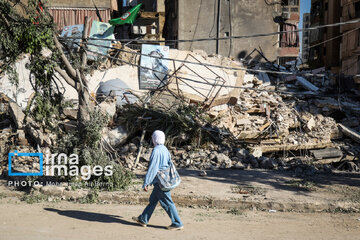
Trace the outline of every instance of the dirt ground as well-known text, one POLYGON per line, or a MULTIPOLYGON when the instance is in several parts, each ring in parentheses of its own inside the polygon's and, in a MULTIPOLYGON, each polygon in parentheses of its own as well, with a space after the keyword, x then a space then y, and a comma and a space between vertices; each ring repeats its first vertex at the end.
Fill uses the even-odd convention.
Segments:
POLYGON ((180 215, 184 223, 184 230, 178 231, 169 231, 163 228, 169 224, 169 220, 164 211, 158 206, 147 229, 132 223, 131 217, 136 216, 142 211, 144 206, 109 204, 81 204, 62 201, 55 203, 43 202, 45 203, 27 204, 14 198, 2 198, 0 202, 0 240, 24 239, 33 240, 87 239, 182 239, 246 239, 289 240, 304 239, 329 240, 333 239, 352 240, 360 239, 360 214, 324 213, 303 213, 281 212, 204 209, 179 208, 180 215))

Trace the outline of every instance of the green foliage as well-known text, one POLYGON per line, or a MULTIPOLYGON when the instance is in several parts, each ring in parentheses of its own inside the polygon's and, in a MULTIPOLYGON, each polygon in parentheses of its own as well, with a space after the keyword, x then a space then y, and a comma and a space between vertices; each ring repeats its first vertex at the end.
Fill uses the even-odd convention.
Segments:
POLYGON ((7 197, 8 196, 4 193, 0 193, 0 200, 7 197))
POLYGON ((48 125, 54 119, 62 105, 62 97, 56 84, 53 79, 54 72, 54 68, 58 63, 59 56, 54 45, 53 36, 55 29, 52 17, 45 11, 40 11, 39 6, 39 1, 33 0, 29 0, 27 4, 19 3, 15 7, 8 1, 4 0, 0 0, 0 68, 7 73, 14 84, 18 84, 18 77, 15 66, 16 61, 25 55, 29 55, 29 62, 26 66, 30 71, 30 78, 36 95, 32 103, 32 107, 28 106, 30 113, 38 121, 48 125), (42 53, 45 49, 52 53, 47 56, 42 53))
POLYGON ((82 134, 84 137, 82 140, 82 144, 86 147, 94 148, 98 147, 101 140, 101 132, 104 127, 105 127, 109 120, 107 116, 105 116, 99 111, 92 111, 94 112, 90 112, 90 120, 83 123, 84 127, 82 130, 82 134))
POLYGON ((19 200, 24 201, 29 204, 37 203, 39 202, 46 201, 48 198, 49 197, 43 194, 37 193, 39 194, 31 193, 29 194, 24 194, 21 198, 21 199, 19 200))
MULTIPOLYGON (((101 188, 112 191, 123 189, 130 185, 133 178, 134 174, 113 161, 109 157, 101 148, 101 132, 103 128, 108 122, 108 118, 99 112, 95 111, 90 113, 90 120, 83 123, 83 128, 74 132, 66 134, 60 134, 59 137, 57 147, 53 149, 53 152, 61 152, 69 155, 73 153, 78 154, 79 158, 79 162, 81 166, 84 165, 93 166, 98 165, 104 167, 108 165, 113 165, 113 176, 107 176, 103 175, 99 176, 92 176, 90 180, 95 186, 101 186, 101 188)), ((73 179, 65 179, 68 180, 75 180, 73 179)))
POLYGON ((0 59, 5 61, 5 65, 10 66, 16 62, 17 58, 23 54, 31 54, 40 53, 43 47, 46 47, 52 50, 53 44, 52 35, 53 37, 53 23, 52 18, 48 17, 43 13, 38 10, 37 3, 39 1, 30 0, 26 6, 19 5, 15 8, 8 1, 0 0, 0 32, 2 37, 0 39, 0 46, 2 53, 0 59))
POLYGON ((310 180, 302 179, 304 180, 290 180, 285 182, 286 185, 297 188, 297 189, 305 191, 316 191, 318 186, 317 185, 317 184, 310 180))
POLYGON ((77 200, 80 203, 85 204, 89 204, 98 203, 99 199, 98 200, 99 196, 99 193, 97 189, 93 189, 91 190, 90 190, 86 196, 77 200))
MULTIPOLYGON (((47 11, 41 11, 38 5, 40 1, 34 0, 29 0, 27 4, 18 1, 16 7, 12 6, 11 1, 4 0, 0 0, 0 72, 5 71, 10 74, 11 79, 15 84, 18 80, 15 65, 16 61, 25 55, 29 56, 29 62, 26 66, 30 71, 30 77, 33 89, 36 94, 28 108, 28 114, 34 117, 36 120, 52 130, 57 129, 57 118, 64 103, 62 94, 54 78, 54 69, 57 65, 61 66, 60 56, 55 46, 53 37, 56 32, 52 18, 47 11)), ((59 130, 58 145, 53 152, 60 152, 69 154, 76 153, 79 155, 80 164, 85 165, 99 165, 104 166, 112 163, 107 155, 101 149, 101 131, 108 121, 100 112, 93 112, 90 117, 90 121, 82 122, 82 125, 77 132, 69 134, 63 134, 59 130)), ((129 183, 129 179, 132 175, 118 166, 113 176, 109 178, 100 179, 94 177, 91 181, 98 181, 102 180, 114 183, 112 189, 119 189, 124 187, 129 183)), ((70 62, 76 68, 80 68, 80 55, 71 51, 67 51, 70 62)), ((87 69, 80 69, 83 75, 87 69)))
POLYGON ((113 175, 111 176, 104 176, 106 175, 101 176, 100 181, 105 184, 104 185, 104 186, 107 190, 112 191, 124 189, 131 184, 132 180, 135 176, 134 173, 126 169, 118 164, 114 164, 113 167, 113 175))
POLYGON ((238 209, 234 208, 231 209, 227 211, 228 214, 237 215, 241 215, 244 213, 238 209))

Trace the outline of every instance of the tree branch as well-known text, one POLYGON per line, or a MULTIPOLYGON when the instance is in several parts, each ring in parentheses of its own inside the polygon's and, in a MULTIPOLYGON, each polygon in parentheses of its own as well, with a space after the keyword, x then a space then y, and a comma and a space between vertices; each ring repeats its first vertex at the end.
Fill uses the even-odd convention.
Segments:
POLYGON ((65 70, 69 77, 73 79, 76 79, 76 70, 74 69, 65 55, 62 49, 62 46, 58 39, 56 35, 54 33, 53 37, 55 45, 55 46, 59 51, 61 55, 61 59, 65 65, 65 70))
POLYGON ((86 65, 87 61, 87 52, 86 54, 87 42, 88 34, 90 23, 91 17, 85 16, 84 24, 84 28, 82 36, 82 47, 81 45, 82 53, 82 66, 81 64, 82 69, 84 69, 86 65))
POLYGON ((72 87, 78 91, 78 89, 80 85, 78 85, 76 81, 69 76, 66 71, 62 69, 58 66, 57 65, 54 69, 55 71, 59 73, 66 82, 72 87))
POLYGON ((0 16, 3 21, 8 32, 11 36, 12 37, 14 37, 13 33, 10 28, 9 22, 7 21, 6 17, 3 16, 3 14, 0 14, 0 16))

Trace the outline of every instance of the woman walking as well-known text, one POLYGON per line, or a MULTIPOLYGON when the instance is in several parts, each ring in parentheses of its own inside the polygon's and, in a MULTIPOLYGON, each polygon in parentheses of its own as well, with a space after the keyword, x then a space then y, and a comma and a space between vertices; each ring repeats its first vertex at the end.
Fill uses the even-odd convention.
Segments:
POLYGON ((152 152, 150 159, 150 163, 144 182, 143 187, 144 191, 148 191, 149 186, 153 184, 154 188, 149 199, 149 203, 142 213, 139 217, 133 217, 133 220, 140 224, 141 226, 146 227, 157 204, 159 202, 170 218, 172 223, 167 229, 172 230, 178 230, 183 229, 183 225, 178 214, 176 207, 171 197, 170 191, 165 191, 161 190, 157 176, 158 171, 166 169, 170 166, 171 156, 168 150, 164 145, 165 141, 165 133, 157 129, 152 135, 152 141, 155 146, 152 152))

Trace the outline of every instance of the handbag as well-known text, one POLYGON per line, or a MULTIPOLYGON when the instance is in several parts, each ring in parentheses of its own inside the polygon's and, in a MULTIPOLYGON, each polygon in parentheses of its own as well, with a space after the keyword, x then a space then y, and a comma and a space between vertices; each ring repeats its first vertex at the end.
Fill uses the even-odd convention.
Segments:
POLYGON ((170 159, 169 162, 169 167, 163 170, 159 170, 157 174, 157 175, 159 182, 160 187, 162 191, 169 191, 175 188, 179 185, 181 181, 180 176, 177 171, 174 165, 170 159))

